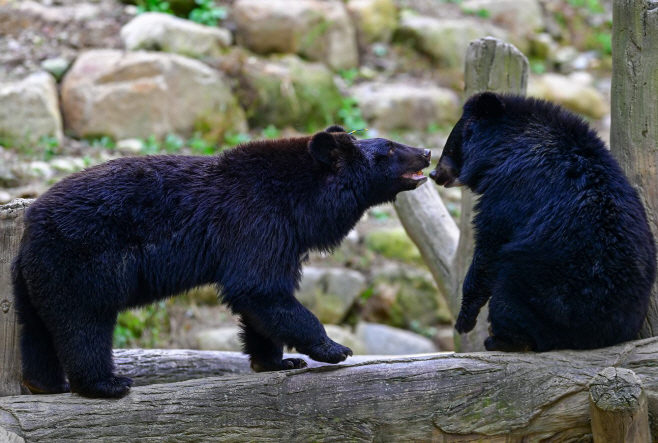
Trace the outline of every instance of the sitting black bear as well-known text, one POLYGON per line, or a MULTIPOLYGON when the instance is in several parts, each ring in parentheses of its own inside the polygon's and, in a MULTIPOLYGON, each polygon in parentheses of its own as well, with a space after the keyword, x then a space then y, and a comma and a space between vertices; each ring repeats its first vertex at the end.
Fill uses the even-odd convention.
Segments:
POLYGON ((13 283, 23 333, 21 340, 24 383, 35 393, 75 392, 89 397, 120 397, 127 393, 133 381, 113 374, 112 336, 119 311, 153 302, 204 284, 216 284, 223 300, 242 319, 244 348, 257 372, 304 367, 302 359, 283 359, 283 346, 292 347, 318 361, 338 364, 353 352, 328 338, 319 320, 295 299, 302 263, 309 250, 330 250, 338 245, 369 207, 393 200, 400 191, 412 190, 427 179, 419 171, 429 165, 430 152, 381 139, 358 140, 336 125, 314 136, 248 143, 213 157, 185 156, 157 156, 117 159, 72 175, 53 186, 30 206, 25 216, 26 229, 13 268, 13 283))
POLYGON ((485 342, 486 349, 507 351, 599 348, 635 339, 646 315, 656 271, 656 254, 654 242, 640 198, 605 145, 581 118, 549 102, 515 96, 483 93, 472 97, 465 103, 463 115, 451 133, 437 167, 429 176, 442 186, 464 185, 480 196, 473 222, 476 234, 473 261, 464 282, 461 311, 455 329, 462 334, 473 329, 479 310, 489 301, 490 336, 485 342))

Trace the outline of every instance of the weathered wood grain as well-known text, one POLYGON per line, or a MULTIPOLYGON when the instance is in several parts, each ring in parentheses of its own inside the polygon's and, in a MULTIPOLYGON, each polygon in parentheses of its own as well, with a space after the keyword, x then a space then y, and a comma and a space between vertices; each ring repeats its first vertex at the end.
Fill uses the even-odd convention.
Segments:
POLYGON ((73 395, 7 397, 0 399, 0 427, 30 442, 121 441, 213 441, 217 442, 344 441, 388 442, 401 441, 428 442, 543 442, 591 441, 588 383, 605 367, 631 368, 641 381, 647 395, 650 413, 658 415, 658 337, 624 344, 612 348, 583 352, 567 351, 536 354, 482 353, 438 355, 350 365, 341 365, 274 373, 235 375, 134 388, 126 398, 115 400, 92 400, 73 395))
MULTIPOLYGON (((117 373, 133 378, 136 386, 176 382, 199 378, 241 374, 252 374, 248 356, 240 352, 206 351, 182 349, 114 349, 114 355, 117 373)), ((374 361, 388 360, 400 358, 393 356, 357 355, 347 358, 345 364, 355 364, 374 361)), ((316 362, 301 354, 285 354, 286 358, 303 358, 311 368, 325 366, 329 364, 316 362)))
MULTIPOLYGON (((646 207, 654 237, 658 240, 658 53, 658 2, 654 0, 613 0, 613 30, 612 37, 613 54, 611 145, 611 150, 620 163, 624 171, 639 193, 646 207)), ((640 337, 649 337, 658 335, 658 281, 654 286, 649 312, 641 332, 640 337)))
POLYGON ((590 383, 590 406, 592 430, 594 443, 650 443, 647 398, 639 378, 631 369, 608 367, 601 371, 590 383))
POLYGON ((11 281, 11 261, 17 252, 23 229, 22 219, 25 209, 31 200, 16 199, 11 204, 0 206, 0 397, 8 395, 16 395, 20 393, 21 369, 19 343, 19 331, 11 281))

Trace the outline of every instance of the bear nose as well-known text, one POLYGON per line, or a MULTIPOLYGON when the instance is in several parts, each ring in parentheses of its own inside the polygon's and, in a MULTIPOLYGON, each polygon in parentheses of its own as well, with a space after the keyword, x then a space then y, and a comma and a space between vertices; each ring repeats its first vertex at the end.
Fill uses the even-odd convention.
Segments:
POLYGON ((429 177, 434 180, 435 180, 438 173, 436 169, 435 169, 430 172, 429 177))
POLYGON ((429 149, 425 149, 424 151, 424 155, 429 161, 431 158, 431 151, 429 149))

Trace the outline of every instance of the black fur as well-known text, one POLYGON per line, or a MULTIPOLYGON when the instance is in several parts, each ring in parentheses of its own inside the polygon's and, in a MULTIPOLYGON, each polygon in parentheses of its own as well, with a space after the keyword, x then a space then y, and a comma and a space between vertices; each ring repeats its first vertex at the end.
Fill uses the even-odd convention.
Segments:
POLYGON ((540 100, 484 93, 471 97, 465 105, 463 115, 451 133, 437 168, 429 175, 439 184, 448 186, 465 185, 480 195, 474 220, 476 244, 472 264, 464 281, 462 307, 455 326, 459 333, 468 332, 475 326, 478 311, 488 302, 492 336, 485 341, 486 349, 508 351, 531 350, 545 351, 559 348, 588 349, 612 345, 636 338, 646 314, 656 271, 656 250, 643 206, 637 194, 604 144, 582 119, 556 105, 540 100))
POLYGON ((335 126, 330 131, 310 137, 248 143, 215 157, 163 156, 118 159, 88 169, 62 180, 31 205, 26 214, 26 229, 13 269, 15 292, 23 333, 21 341, 25 384, 36 393, 68 392, 67 375, 72 391, 89 397, 119 397, 127 393, 133 381, 115 376, 111 348, 117 312, 162 299, 203 284, 216 283, 224 302, 242 319, 244 348, 256 370, 278 370, 305 366, 303 359, 282 360, 283 346, 292 347, 318 361, 338 363, 352 353, 350 349, 330 340, 316 317, 295 299, 302 261, 309 250, 329 250, 337 246, 370 206, 393 200, 398 192, 413 189, 423 180, 401 176, 429 165, 429 153, 383 139, 357 140, 335 126))

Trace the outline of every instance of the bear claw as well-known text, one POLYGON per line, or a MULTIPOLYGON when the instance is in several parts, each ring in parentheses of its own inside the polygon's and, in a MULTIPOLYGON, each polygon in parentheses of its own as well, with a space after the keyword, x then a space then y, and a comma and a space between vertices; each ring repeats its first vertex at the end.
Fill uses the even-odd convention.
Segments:
POLYGON ((256 372, 269 372, 273 371, 286 370, 299 369, 307 367, 307 364, 305 360, 298 358, 289 358, 278 361, 263 362, 252 361, 251 365, 251 369, 256 372))
POLYGON ((457 332, 461 334, 469 332, 474 328, 477 322, 477 316, 469 317, 462 313, 460 313, 455 324, 455 328, 457 332))
POLYGON ((327 342, 313 346, 308 349, 308 352, 300 351, 308 355, 314 360, 326 363, 339 363, 343 361, 348 357, 354 355, 351 349, 330 340, 327 342))

